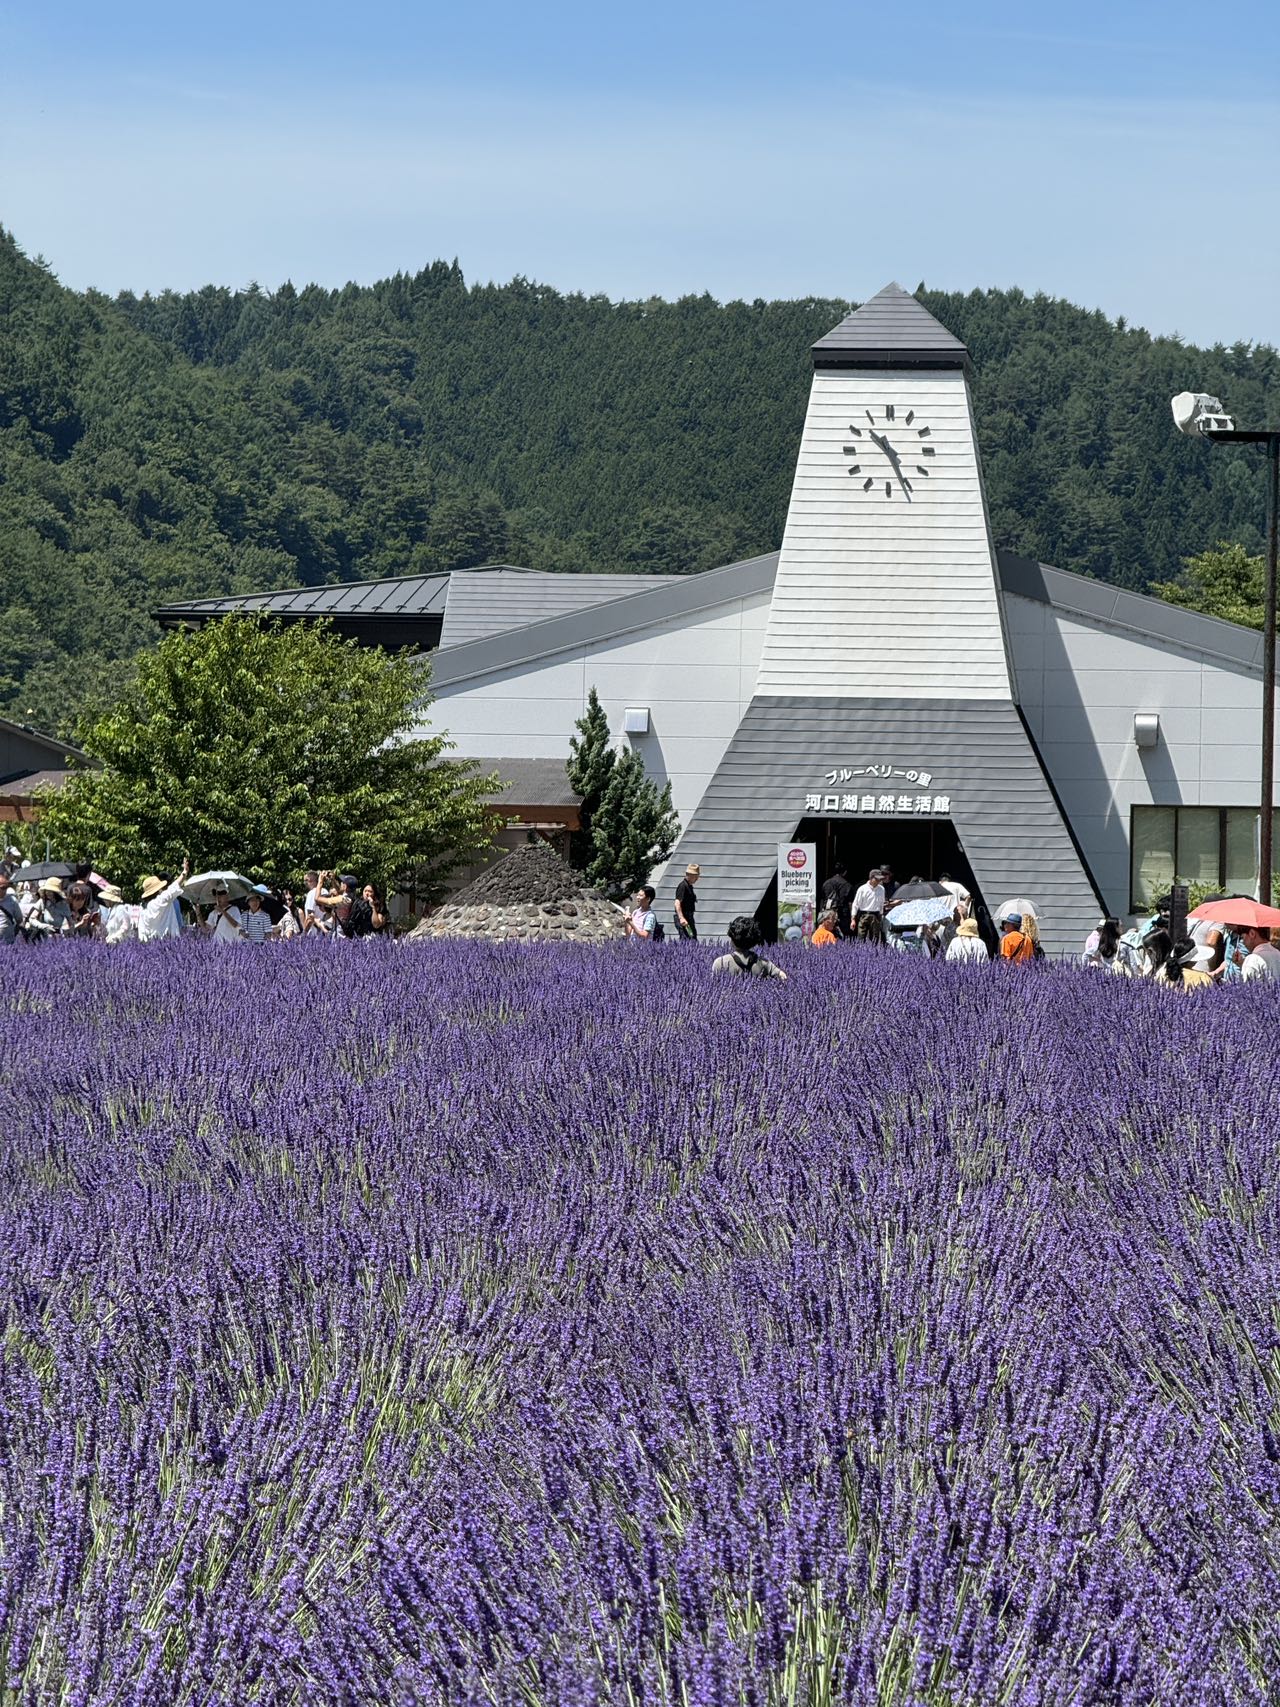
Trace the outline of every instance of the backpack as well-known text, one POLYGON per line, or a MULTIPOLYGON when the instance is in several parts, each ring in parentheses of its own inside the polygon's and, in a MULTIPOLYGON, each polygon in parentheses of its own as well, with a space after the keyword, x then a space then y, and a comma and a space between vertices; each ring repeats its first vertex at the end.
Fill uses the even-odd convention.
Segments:
POLYGON ((655 918, 654 928, 650 934, 650 939, 653 943, 665 941, 665 929, 662 923, 655 918))

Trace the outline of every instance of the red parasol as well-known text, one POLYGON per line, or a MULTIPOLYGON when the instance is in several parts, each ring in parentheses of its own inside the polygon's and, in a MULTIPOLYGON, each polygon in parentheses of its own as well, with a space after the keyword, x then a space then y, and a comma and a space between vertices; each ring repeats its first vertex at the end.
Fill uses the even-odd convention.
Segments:
POLYGON ((1240 897, 1205 902, 1188 914, 1189 919, 1241 927, 1250 925, 1265 929, 1280 926, 1280 908, 1263 904, 1251 899, 1240 897))

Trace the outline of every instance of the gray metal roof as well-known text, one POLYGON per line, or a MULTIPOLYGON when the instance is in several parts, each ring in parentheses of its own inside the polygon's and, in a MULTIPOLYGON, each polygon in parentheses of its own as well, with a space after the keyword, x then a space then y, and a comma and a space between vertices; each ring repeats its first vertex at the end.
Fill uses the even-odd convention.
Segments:
POLYGON ((895 282, 888 285, 812 346, 815 367, 909 367, 962 368, 968 365, 967 348, 911 295, 895 282))
POLYGON ((432 682, 436 689, 490 673, 505 666, 527 664, 562 651, 644 629, 674 616, 688 615, 772 588, 779 554, 774 552, 718 569, 666 580, 637 592, 625 592, 607 602, 449 648, 433 657, 432 682))
POLYGON ((778 843, 793 838, 804 815, 804 795, 830 789, 821 772, 837 762, 867 761, 913 769, 928 757, 934 789, 951 795, 950 817, 989 909, 1028 893, 1042 910, 1038 915, 1046 950, 1076 949, 1096 923, 1101 905, 1016 707, 1010 701, 839 700, 763 695, 753 700, 668 864, 659 888, 659 905, 669 910, 678 878, 690 860, 701 863, 697 920, 704 936, 723 935, 731 916, 750 909, 762 898, 776 869, 778 843))
MULTIPOLYGON (((601 641, 772 588, 780 554, 774 552, 696 575, 677 578, 639 593, 621 592, 617 599, 455 647, 434 657, 433 678, 435 687, 454 685, 512 665, 531 664, 556 653, 601 641)), ((1001 550, 995 555, 1002 591, 1047 603, 1065 613, 1209 656, 1241 670, 1261 674, 1262 636, 1257 632, 1001 550)))
POLYGON ((439 646, 445 649, 625 597, 651 587, 665 585, 678 577, 595 574, 559 574, 504 568, 457 571, 450 577, 439 646))
POLYGON ((320 617, 394 615, 398 617, 436 615, 443 616, 450 579, 449 575, 422 575, 280 590, 179 602, 159 608, 154 615, 164 626, 172 626, 191 618, 208 619, 237 612, 268 610, 281 617, 320 617))
POLYGON ((1001 588, 1008 593, 1046 603, 1065 613, 1214 658, 1232 667, 1261 675, 1263 664, 1263 637, 1261 632, 1081 575, 1075 574, 999 549, 997 559, 1001 588))
POLYGON ((496 772, 501 780, 500 789, 485 797, 493 802, 515 807, 577 807, 581 798, 569 784, 564 760, 541 758, 480 758, 473 761, 479 773, 485 775, 496 772))

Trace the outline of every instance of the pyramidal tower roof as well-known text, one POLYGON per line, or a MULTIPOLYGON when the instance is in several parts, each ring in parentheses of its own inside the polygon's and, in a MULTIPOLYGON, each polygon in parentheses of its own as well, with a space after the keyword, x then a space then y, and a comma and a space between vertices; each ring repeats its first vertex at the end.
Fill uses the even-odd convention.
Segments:
POLYGON ((899 284, 893 281, 812 346, 815 368, 968 368, 969 360, 965 346, 899 284))

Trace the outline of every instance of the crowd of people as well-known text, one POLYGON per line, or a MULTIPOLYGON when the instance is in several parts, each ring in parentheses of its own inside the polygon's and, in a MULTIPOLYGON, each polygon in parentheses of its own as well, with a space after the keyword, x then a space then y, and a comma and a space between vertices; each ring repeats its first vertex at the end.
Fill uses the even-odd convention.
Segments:
POLYGON ((242 943, 261 945, 315 933, 336 943, 376 936, 389 931, 391 922, 386 900, 373 884, 361 884, 355 875, 308 869, 300 894, 289 887, 250 883, 229 873, 192 880, 188 863, 172 878, 152 874, 142 877, 135 901, 86 863, 72 868, 70 877, 43 873, 25 879, 19 856, 11 849, 0 863, 0 946, 19 942, 38 943, 62 937, 116 944, 128 941, 151 942, 196 934, 219 944, 242 943))
MULTIPOLYGON (((391 931, 390 910, 380 890, 352 875, 311 868, 298 890, 251 883, 232 874, 211 873, 192 879, 187 862, 175 876, 144 875, 135 901, 86 863, 64 876, 24 866, 13 849, 0 860, 0 946, 68 937, 112 944, 199 935, 216 943, 261 945, 313 934, 336 943, 376 937, 391 931)), ((822 951, 850 941, 934 960, 1026 963, 1044 959, 1036 907, 1027 899, 1006 903, 993 919, 965 886, 944 871, 936 881, 914 878, 902 885, 884 863, 856 887, 840 864, 821 887, 811 946, 822 951)), ((1188 992, 1224 983, 1280 980, 1280 953, 1264 923, 1218 922, 1192 915, 1178 930, 1166 904, 1126 931, 1115 917, 1102 918, 1081 948, 1080 962, 1087 967, 1188 992)), ((713 961, 713 973, 783 979, 783 969, 760 954, 765 938, 757 919, 743 913, 728 924, 729 952, 713 961)), ((621 922, 626 937, 661 943, 668 933, 657 916, 654 887, 646 884, 634 894, 621 922)), ((674 893, 672 931, 677 940, 697 941, 697 863, 689 864, 674 893)), ((1245 901, 1239 912, 1258 911, 1245 901)))
MULTIPOLYGON (((944 871, 936 881, 915 877, 900 886, 887 863, 870 870, 865 881, 855 887, 844 865, 838 864, 821 888, 811 947, 824 950, 849 941, 947 961, 1028 963, 1045 959, 1035 904, 1026 899, 1004 905, 993 920, 965 886, 944 871)), ((1162 907, 1126 931, 1114 917, 1102 918, 1086 940, 1079 955, 1081 965, 1125 976, 1151 978, 1156 984, 1186 992, 1219 984, 1280 978, 1280 949, 1272 944, 1268 927, 1243 922, 1235 926, 1192 917, 1175 936, 1167 897, 1162 907)), ((764 938, 757 919, 741 914, 727 928, 732 951, 713 962, 713 972, 784 978, 782 969, 759 954, 764 938)), ((666 933, 655 912, 655 890, 648 884, 635 893, 624 926, 632 939, 662 941, 666 933)), ((674 894, 673 925, 677 938, 696 941, 696 891, 701 866, 690 863, 674 894)))

